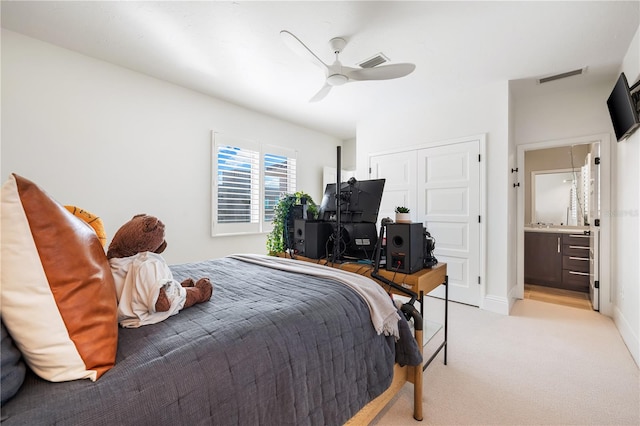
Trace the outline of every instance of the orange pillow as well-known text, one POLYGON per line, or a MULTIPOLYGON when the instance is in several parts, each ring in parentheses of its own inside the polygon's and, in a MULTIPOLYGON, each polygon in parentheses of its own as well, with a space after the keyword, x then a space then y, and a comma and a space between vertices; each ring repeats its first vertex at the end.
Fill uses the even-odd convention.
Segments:
POLYGON ((95 381, 115 364, 118 331, 117 320, 117 302, 114 281, 105 252, 95 232, 51 198, 33 182, 14 174, 1 188, 1 280, 2 320, 31 369, 42 378, 54 382, 87 378, 95 381))
POLYGON ((81 219, 93 228, 101 243, 103 247, 105 247, 107 238, 106 239, 106 234, 102 220, 97 216, 85 210, 78 207, 69 205, 65 205, 64 207, 75 216, 81 219))

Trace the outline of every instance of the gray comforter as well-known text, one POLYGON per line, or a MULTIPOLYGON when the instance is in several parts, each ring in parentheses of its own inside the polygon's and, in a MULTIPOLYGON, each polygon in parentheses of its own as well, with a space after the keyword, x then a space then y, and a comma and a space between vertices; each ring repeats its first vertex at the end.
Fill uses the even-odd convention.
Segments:
MULTIPOLYGON (((275 270, 229 258, 224 258, 199 263, 172 266, 175 279, 209 277, 216 287, 210 301, 184 310, 161 323, 134 329, 120 329, 116 366, 95 382, 85 380, 62 383, 48 383, 29 373, 19 393, 2 407, 2 425, 26 424, 117 425, 220 425, 234 424, 253 425, 337 425, 345 422, 368 402, 384 391, 391 383, 396 350, 394 338, 376 334, 371 322, 367 306, 351 289, 331 280, 275 270)), ((422 360, 414 340, 405 338, 397 343, 406 343, 397 353, 409 354, 410 364, 422 360)), ((401 319, 401 336, 407 323, 401 319)))

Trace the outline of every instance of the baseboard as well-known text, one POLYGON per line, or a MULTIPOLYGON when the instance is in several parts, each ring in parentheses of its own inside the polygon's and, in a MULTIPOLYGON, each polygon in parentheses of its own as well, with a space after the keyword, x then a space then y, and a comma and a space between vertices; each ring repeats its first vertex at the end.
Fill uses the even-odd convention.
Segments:
POLYGON ((484 297, 482 304, 480 308, 485 310, 504 315, 509 315, 509 300, 503 297, 493 296, 489 295, 484 297))
POLYGON ((509 292, 508 297, 508 312, 510 312, 514 305, 517 300, 520 300, 524 298, 523 291, 520 291, 523 289, 519 289, 517 285, 516 286, 512 286, 509 292))
POLYGON ((617 306, 615 305, 613 319, 623 340, 636 364, 636 365, 640 367, 640 343, 638 337, 630 326, 626 318, 617 306))

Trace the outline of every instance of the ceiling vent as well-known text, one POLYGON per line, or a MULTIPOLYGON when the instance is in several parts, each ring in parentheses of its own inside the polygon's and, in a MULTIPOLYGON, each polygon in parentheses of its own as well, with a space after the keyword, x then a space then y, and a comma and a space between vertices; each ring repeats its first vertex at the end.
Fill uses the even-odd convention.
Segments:
POLYGON ((382 64, 389 61, 389 60, 384 54, 380 53, 379 53, 374 56, 366 60, 365 60, 358 64, 361 68, 372 68, 374 67, 382 64))
POLYGON ((580 75, 586 72, 586 67, 554 75, 538 79, 538 84, 548 83, 549 82, 561 79, 578 75, 580 75))

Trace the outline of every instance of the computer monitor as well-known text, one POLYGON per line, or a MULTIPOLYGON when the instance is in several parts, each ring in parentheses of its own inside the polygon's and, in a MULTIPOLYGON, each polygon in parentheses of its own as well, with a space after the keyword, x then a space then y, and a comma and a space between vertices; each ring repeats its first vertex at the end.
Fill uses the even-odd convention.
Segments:
POLYGON ((339 198, 337 200, 336 183, 327 184, 319 211, 319 219, 325 221, 335 221, 338 205, 340 209, 342 223, 376 223, 380 207, 385 181, 385 179, 366 180, 360 181, 353 178, 346 182, 341 182, 339 198))

